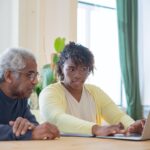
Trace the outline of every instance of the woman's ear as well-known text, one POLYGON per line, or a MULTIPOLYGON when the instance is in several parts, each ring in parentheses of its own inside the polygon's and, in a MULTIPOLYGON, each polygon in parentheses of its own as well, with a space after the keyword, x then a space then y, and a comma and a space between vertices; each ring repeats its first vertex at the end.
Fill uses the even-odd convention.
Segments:
POLYGON ((12 72, 9 70, 7 70, 6 72, 5 70, 4 77, 5 82, 10 83, 12 83, 13 75, 12 77, 12 72))

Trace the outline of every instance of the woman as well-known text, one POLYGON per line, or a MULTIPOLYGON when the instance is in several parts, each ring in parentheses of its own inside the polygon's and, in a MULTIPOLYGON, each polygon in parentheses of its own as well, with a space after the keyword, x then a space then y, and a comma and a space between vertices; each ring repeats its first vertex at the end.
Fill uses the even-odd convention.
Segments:
POLYGON ((87 134, 100 135, 108 135, 125 132, 126 131, 122 129, 127 129, 132 132, 141 132, 142 128, 141 121, 136 122, 117 107, 111 99, 99 88, 93 85, 89 84, 85 84, 85 82, 90 73, 93 72, 94 66, 94 59, 93 55, 89 50, 89 49, 81 45, 75 44, 74 42, 70 42, 64 49, 60 56, 60 59, 57 65, 57 73, 60 78, 60 82, 50 85, 44 89, 41 93, 39 98, 40 104, 40 112, 42 116, 45 120, 53 123, 59 127, 60 131, 67 133, 87 134), (101 125, 103 119, 111 125, 105 126, 101 125))

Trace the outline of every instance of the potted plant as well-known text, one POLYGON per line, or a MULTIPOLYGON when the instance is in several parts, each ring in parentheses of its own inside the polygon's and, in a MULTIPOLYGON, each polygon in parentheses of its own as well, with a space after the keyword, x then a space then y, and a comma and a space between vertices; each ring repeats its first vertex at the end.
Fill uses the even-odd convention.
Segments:
POLYGON ((65 45, 65 38, 64 38, 59 37, 55 39, 54 42, 54 50, 56 50, 52 53, 51 54, 51 63, 49 64, 45 64, 42 68, 40 74, 40 80, 36 86, 35 85, 35 90, 38 96, 40 94, 41 90, 47 86, 48 85, 56 82, 57 81, 56 66, 57 63, 59 59, 60 54, 62 51, 65 45))

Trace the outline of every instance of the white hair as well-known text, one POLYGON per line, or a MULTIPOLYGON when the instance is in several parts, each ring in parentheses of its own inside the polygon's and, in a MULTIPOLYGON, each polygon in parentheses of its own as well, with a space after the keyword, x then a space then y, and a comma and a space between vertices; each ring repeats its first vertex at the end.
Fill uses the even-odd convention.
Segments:
POLYGON ((30 59, 35 61, 36 63, 36 60, 33 54, 27 50, 23 48, 9 48, 5 50, 4 51, 1 55, 0 58, 0 83, 4 81, 4 75, 5 71, 9 70, 14 71, 20 70, 25 68, 26 66, 26 60, 30 59))

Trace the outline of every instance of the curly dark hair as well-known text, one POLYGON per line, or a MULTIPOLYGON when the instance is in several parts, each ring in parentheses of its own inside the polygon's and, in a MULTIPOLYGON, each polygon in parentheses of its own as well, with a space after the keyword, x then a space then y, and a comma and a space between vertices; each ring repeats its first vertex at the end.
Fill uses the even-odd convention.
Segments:
POLYGON ((81 65, 85 66, 89 68, 89 72, 93 72, 94 68, 94 57, 91 51, 87 48, 79 44, 73 43, 75 42, 71 42, 65 46, 63 51, 61 52, 59 62, 58 60, 57 67, 57 74, 60 78, 61 81, 64 80, 64 76, 62 70, 64 64, 66 60, 71 59, 76 66, 80 66, 81 65))

